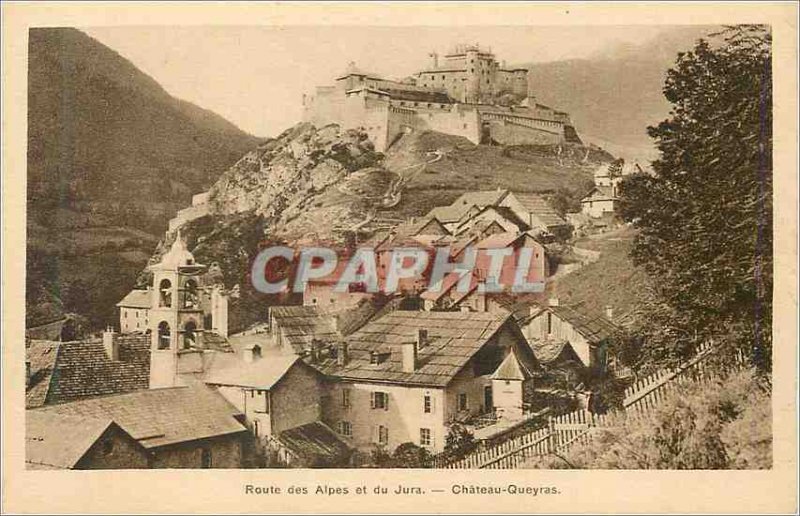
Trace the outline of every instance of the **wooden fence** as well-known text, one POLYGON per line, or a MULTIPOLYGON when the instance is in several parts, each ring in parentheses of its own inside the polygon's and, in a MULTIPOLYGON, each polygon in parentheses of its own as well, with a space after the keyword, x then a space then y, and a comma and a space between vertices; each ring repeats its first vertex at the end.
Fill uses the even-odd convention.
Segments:
MULTIPOLYGON (((587 444, 591 439, 595 428, 607 425, 610 416, 595 414, 585 410, 579 410, 571 413, 548 417, 547 426, 515 437, 489 448, 480 449, 459 460, 448 462, 440 457, 434 458, 432 466, 436 468, 459 469, 465 468, 478 469, 500 469, 515 468, 532 457, 563 453, 576 444, 587 444)), ((638 380, 625 390, 623 405, 624 411, 637 415, 645 414, 657 406, 681 385, 692 380, 712 378, 713 374, 705 365, 705 360, 718 349, 708 343, 700 346, 694 357, 675 369, 660 371, 638 380)), ((737 363, 744 364, 743 356, 737 363)))

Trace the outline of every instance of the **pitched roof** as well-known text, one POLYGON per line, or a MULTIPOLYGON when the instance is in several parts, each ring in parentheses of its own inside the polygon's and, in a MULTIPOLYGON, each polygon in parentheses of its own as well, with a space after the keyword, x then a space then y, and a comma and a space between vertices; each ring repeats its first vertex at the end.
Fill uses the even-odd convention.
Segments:
POLYGON ((576 356, 576 360, 581 361, 577 357, 569 344, 566 340, 542 340, 536 339, 531 342, 531 346, 537 359, 544 364, 548 364, 558 359, 565 350, 572 351, 573 356, 576 356))
POLYGON ((280 432, 278 439, 282 444, 296 454, 311 462, 322 461, 334 464, 346 459, 350 454, 351 450, 349 446, 340 439, 336 433, 323 423, 317 421, 280 432))
POLYGON ((256 359, 252 362, 245 362, 239 359, 231 360, 225 364, 214 367, 206 376, 204 380, 207 384, 237 386, 268 390, 272 389, 286 374, 295 363, 300 359, 298 355, 275 355, 256 359))
POLYGON ((557 306, 546 306, 532 315, 531 319, 548 310, 563 321, 567 322, 590 343, 598 343, 620 331, 620 327, 606 317, 602 314, 587 310, 584 307, 559 305, 557 306))
POLYGON ((509 314, 453 312, 423 312, 395 311, 369 323, 347 338, 349 361, 341 367, 332 358, 323 361, 316 365, 324 374, 357 380, 445 387, 452 379, 503 325, 509 314), (420 329, 428 330, 427 344, 418 350, 418 366, 414 372, 403 372, 400 344, 412 341, 420 329), (379 364, 371 364, 371 352, 382 352, 391 351, 391 358, 379 364))
POLYGON ((533 214, 547 226, 557 226, 566 225, 567 223, 545 199, 538 195, 530 193, 513 192, 512 194, 523 207, 528 211, 533 214))
POLYGON ((301 353, 310 348, 312 340, 320 340, 324 342, 335 342, 339 337, 336 327, 336 317, 334 313, 327 312, 316 306, 275 306, 269 310, 274 323, 273 332, 281 331, 283 337, 296 353, 301 353))
POLYGON ((481 208, 486 206, 499 204, 508 193, 508 190, 493 190, 489 191, 480 191, 466 192, 459 197, 450 206, 441 206, 433 208, 428 214, 429 217, 434 216, 443 222, 454 222, 461 218, 468 210, 474 206, 481 208))
POLYGON ((39 407, 44 404, 50 388, 52 374, 55 369, 56 361, 60 342, 38 340, 40 341, 30 341, 26 351, 26 360, 30 365, 30 377, 27 384, 26 391, 26 408, 39 407))
POLYGON ((618 197, 613 196, 613 192, 612 187, 604 185, 599 185, 592 188, 581 200, 582 203, 591 201, 596 200, 614 200, 618 197))
POLYGON ((402 100, 428 103, 449 104, 454 101, 444 92, 432 91, 420 91, 400 89, 390 88, 381 88, 381 91, 385 92, 390 95, 393 100, 402 100))
POLYGON ((102 419, 111 419, 146 448, 151 448, 246 431, 245 427, 236 420, 234 416, 241 416, 240 412, 214 390, 201 385, 194 386, 144 390, 125 394, 88 399, 43 407, 33 411, 48 414, 57 414, 102 419))
POLYGON ((26 407, 31 408, 47 404, 68 402, 83 398, 127 392, 149 388, 150 350, 150 337, 146 334, 117 334, 119 346, 119 361, 110 360, 100 340, 47 343, 34 341, 28 351, 31 367, 32 380, 26 392, 26 407))
POLYGON ((136 289, 130 291, 121 301, 116 304, 116 306, 121 307, 144 308, 150 308, 151 304, 151 291, 149 290, 136 289))
POLYGON ((491 379, 496 380, 516 380, 523 381, 532 377, 532 374, 517 358, 512 347, 510 352, 491 376, 491 379))
POLYGON ((25 461, 30 469, 72 469, 111 425, 115 424, 108 418, 98 418, 70 416, 33 410, 27 410, 25 424, 26 440, 25 461))

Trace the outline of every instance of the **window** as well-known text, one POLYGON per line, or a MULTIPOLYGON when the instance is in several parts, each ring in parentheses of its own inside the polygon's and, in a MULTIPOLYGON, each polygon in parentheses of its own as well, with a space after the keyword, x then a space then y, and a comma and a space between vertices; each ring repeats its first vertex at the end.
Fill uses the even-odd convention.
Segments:
POLYGON ((420 428, 420 446, 429 446, 432 444, 431 431, 429 428, 420 428))
POLYGON ((553 314, 549 313, 547 315, 547 335, 552 334, 552 315, 553 314))
POLYGON ((170 328, 168 323, 164 321, 159 324, 158 329, 158 349, 162 350, 170 348, 171 340, 170 332, 170 328))
POLYGON ((372 392, 371 401, 371 408, 376 409, 381 409, 388 410, 388 402, 389 400, 388 393, 375 391, 377 392, 372 392))
POLYGON ((352 436, 352 424, 348 421, 340 421, 338 426, 338 430, 340 434, 345 436, 350 437, 352 436))
POLYGON ((458 410, 460 411, 464 411, 468 409, 468 401, 467 394, 465 393, 460 393, 458 396, 458 410))
POLYGON ((351 406, 350 403, 350 389, 344 389, 340 392, 342 392, 341 405, 344 408, 348 408, 351 406))
POLYGON ((389 428, 382 425, 378 425, 378 443, 380 444, 387 445, 389 440, 389 428))
POLYGON ((423 400, 423 412, 426 413, 432 413, 433 405, 432 400, 432 396, 429 394, 425 394, 423 400))
POLYGON ((124 310, 123 313, 123 318, 126 318, 127 320, 127 310, 124 310))
POLYGON ((160 299, 160 307, 171 307, 172 294, 171 291, 171 283, 168 279, 164 279, 159 283, 160 299))
POLYGON ((193 349, 197 347, 196 336, 197 327, 196 323, 192 321, 188 321, 184 326, 183 345, 183 349, 193 349))
POLYGON ((196 281, 190 278, 184 285, 184 308, 193 308, 197 307, 198 303, 198 287, 196 281))
POLYGON ((201 452, 201 468, 207 469, 212 467, 212 457, 210 449, 203 448, 201 452))

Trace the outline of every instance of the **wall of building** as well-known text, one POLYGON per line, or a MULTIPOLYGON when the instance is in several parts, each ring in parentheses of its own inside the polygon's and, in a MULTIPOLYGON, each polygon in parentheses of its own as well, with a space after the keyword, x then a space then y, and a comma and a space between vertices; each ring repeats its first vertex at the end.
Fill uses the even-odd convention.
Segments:
POLYGON ((271 428, 273 434, 308 423, 321 420, 322 414, 322 384, 319 375, 309 367, 296 363, 270 392, 271 411, 270 416, 272 421, 271 428))
POLYGON ((339 431, 341 421, 349 421, 352 426, 352 436, 343 438, 355 447, 362 450, 372 450, 378 443, 377 427, 381 425, 388 428, 388 441, 387 450, 391 451, 399 445, 406 442, 420 443, 420 428, 431 429, 432 445, 428 448, 433 452, 443 451, 447 429, 444 425, 444 394, 443 389, 385 384, 342 381, 328 384, 323 413, 324 421, 334 430, 339 431), (388 393, 388 409, 371 408, 371 393, 376 391, 388 393), (424 398, 426 394, 431 396, 432 408, 430 413, 424 413, 424 398), (344 389, 349 389, 350 407, 344 407, 342 403, 344 389))
POLYGON ((610 199, 604 199, 594 200, 590 198, 590 199, 582 201, 582 212, 587 215, 594 218, 601 218, 606 213, 613 213, 615 210, 614 201, 610 199))
POLYGON ((149 328, 148 309, 146 308, 120 307, 120 333, 144 332, 149 328))
POLYGON ((269 393, 265 390, 258 390, 233 386, 218 386, 217 391, 244 415, 248 427, 255 437, 260 439, 267 435, 272 435, 271 419, 270 414, 266 409, 268 403, 269 393))
POLYGON ((151 450, 153 452, 152 467, 171 469, 187 468, 198 469, 202 467, 202 453, 204 449, 209 450, 211 454, 212 468, 218 469, 227 468, 240 468, 242 464, 242 445, 243 433, 237 433, 223 436, 161 447, 151 450))
POLYGON ((523 381, 511 380, 492 380, 492 389, 493 403, 498 416, 502 418, 514 419, 523 417, 523 381))
POLYGON ((548 312, 546 310, 532 319, 522 330, 529 339, 565 341, 569 342, 575 352, 581 360, 585 367, 589 367, 591 363, 591 353, 589 344, 583 336, 575 330, 571 324, 548 312), (548 334, 548 315, 550 315, 550 331, 548 334))
POLYGON ((149 467, 149 454, 140 444, 117 427, 112 424, 87 452, 75 466, 74 469, 141 469, 149 467))

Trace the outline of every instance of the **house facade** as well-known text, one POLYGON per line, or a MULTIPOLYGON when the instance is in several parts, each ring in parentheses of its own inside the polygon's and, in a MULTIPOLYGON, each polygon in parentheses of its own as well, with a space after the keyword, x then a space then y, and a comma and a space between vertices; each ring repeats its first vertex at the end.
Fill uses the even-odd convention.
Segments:
POLYGON ((322 417, 326 424, 337 431, 356 448, 367 451, 379 447, 390 451, 402 443, 411 442, 435 452, 443 450, 450 423, 494 411, 492 375, 512 352, 531 369, 539 367, 522 334, 507 315, 483 313, 477 314, 458 312, 393 312, 370 323, 347 338, 336 351, 335 358, 324 359, 313 365, 325 374, 328 379, 322 417))

